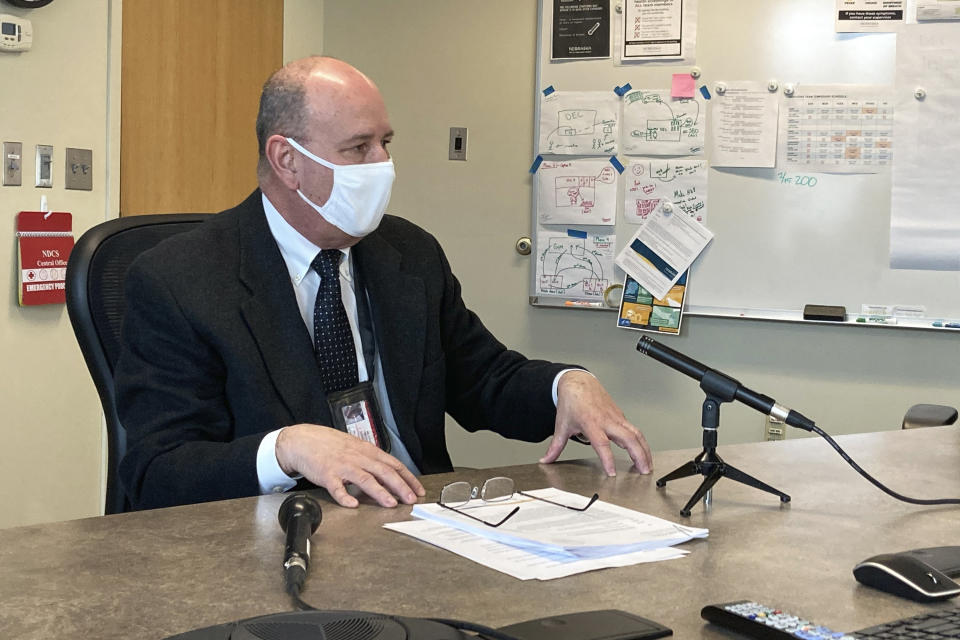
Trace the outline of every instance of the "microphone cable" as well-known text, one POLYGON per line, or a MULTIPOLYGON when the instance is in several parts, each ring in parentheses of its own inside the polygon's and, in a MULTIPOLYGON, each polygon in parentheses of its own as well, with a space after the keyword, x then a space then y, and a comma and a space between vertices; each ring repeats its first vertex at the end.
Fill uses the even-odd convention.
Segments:
POLYGON ((812 421, 806 420, 810 423, 801 428, 815 433, 820 436, 837 451, 840 456, 856 471, 867 480, 883 492, 896 499, 907 503, 921 505, 939 505, 960 504, 960 499, 956 498, 924 499, 914 498, 903 495, 889 488, 858 465, 839 445, 832 437, 820 428, 812 421))
POLYGON ((300 595, 305 579, 306 573, 300 566, 292 566, 287 568, 284 575, 285 589, 290 596, 295 609, 303 611, 319 610, 303 600, 300 595))

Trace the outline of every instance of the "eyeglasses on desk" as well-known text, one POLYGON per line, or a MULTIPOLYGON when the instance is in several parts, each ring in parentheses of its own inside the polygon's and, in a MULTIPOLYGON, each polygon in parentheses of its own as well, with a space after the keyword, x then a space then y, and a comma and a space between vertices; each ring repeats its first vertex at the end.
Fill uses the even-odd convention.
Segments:
POLYGON ((553 501, 520 491, 516 491, 514 482, 512 478, 500 476, 487 479, 480 488, 465 481, 454 482, 446 485, 442 488, 438 505, 494 528, 502 525, 519 511, 520 507, 516 506, 505 516, 497 522, 491 522, 465 512, 461 508, 472 500, 478 498, 485 503, 505 502, 515 495, 519 495, 544 502, 574 511, 584 512, 598 499, 599 495, 595 492, 586 505, 582 507, 574 507, 553 501))

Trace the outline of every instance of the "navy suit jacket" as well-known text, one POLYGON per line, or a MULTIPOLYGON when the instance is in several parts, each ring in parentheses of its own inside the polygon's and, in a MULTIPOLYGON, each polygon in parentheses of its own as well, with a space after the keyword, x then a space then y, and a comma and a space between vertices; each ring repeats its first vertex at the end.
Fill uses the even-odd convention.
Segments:
MULTIPOLYGON (((238 206, 164 242, 140 256, 130 268, 124 285, 128 307, 122 329, 122 349, 115 375, 120 420, 128 432, 128 449, 120 465, 121 478, 134 508, 148 508, 259 494, 256 459, 258 445, 267 432, 296 423, 332 424, 308 330, 301 318, 285 264, 268 226, 259 189, 238 206)), ((459 284, 435 238, 401 217, 386 216, 379 228, 352 249, 354 264, 368 293, 384 379, 400 435, 413 460, 424 474, 452 470, 444 435, 444 411, 469 431, 488 428, 506 437, 539 442, 553 433, 555 410, 551 395, 552 380, 566 365, 530 360, 502 345, 462 302, 459 284)))

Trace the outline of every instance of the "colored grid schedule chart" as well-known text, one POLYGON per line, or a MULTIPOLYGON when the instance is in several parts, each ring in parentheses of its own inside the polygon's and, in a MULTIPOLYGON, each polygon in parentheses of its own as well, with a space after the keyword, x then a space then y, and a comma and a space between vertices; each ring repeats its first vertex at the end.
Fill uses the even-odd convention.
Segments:
POLYGON ((805 94, 785 101, 786 112, 781 122, 781 156, 779 166, 810 171, 845 173, 877 173, 889 170, 892 163, 893 147, 893 118, 894 110, 892 98, 879 95, 866 96, 841 94, 805 94))

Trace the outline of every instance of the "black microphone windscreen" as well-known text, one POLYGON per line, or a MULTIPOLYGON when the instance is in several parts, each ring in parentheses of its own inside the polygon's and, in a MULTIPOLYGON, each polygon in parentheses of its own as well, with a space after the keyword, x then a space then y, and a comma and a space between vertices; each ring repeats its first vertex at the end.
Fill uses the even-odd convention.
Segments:
POLYGON ((287 497, 282 504, 278 512, 278 518, 280 525, 284 532, 287 532, 289 524, 293 517, 300 515, 305 516, 311 524, 311 534, 315 532, 322 519, 322 512, 321 507, 318 501, 309 495, 302 493, 295 493, 287 497))

